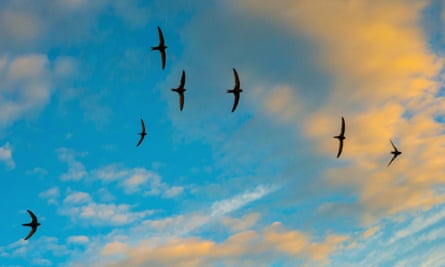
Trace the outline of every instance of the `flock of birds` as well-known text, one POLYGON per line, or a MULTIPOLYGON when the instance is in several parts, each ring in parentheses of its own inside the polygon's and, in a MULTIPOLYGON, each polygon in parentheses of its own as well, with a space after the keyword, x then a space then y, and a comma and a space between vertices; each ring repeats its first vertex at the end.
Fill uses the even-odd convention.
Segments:
MULTIPOLYGON (((235 83, 234 88, 226 91, 228 93, 234 93, 234 101, 233 106, 231 111, 233 112, 236 110, 240 97, 240 93, 243 91, 240 87, 240 82, 238 74, 235 68, 233 68, 233 71, 235 83)), ((157 27, 159 38, 159 45, 151 48, 154 51, 159 51, 161 57, 162 69, 166 68, 165 67, 166 61, 166 51, 167 46, 165 44, 163 34, 161 29, 159 26, 157 27)), ((182 72, 179 87, 170 89, 174 92, 178 93, 179 97, 179 108, 181 112, 183 110, 184 102, 185 83, 186 77, 184 69, 182 72)), ((26 224, 21 224, 27 227, 31 227, 31 229, 27 236, 23 240, 27 240, 33 236, 37 229, 40 225, 36 216, 31 210, 27 210, 27 211, 31 217, 32 221, 26 224)), ((341 130, 339 135, 332 137, 339 140, 339 145, 337 154, 337 158, 339 158, 343 150, 344 142, 345 138, 345 121, 344 117, 341 117, 341 130)), ((394 160, 400 155, 403 154, 401 153, 390 138, 390 142, 393 148, 393 151, 391 151, 392 157, 387 166, 388 168, 394 160)), ((145 136, 147 135, 145 125, 143 119, 140 119, 141 125, 141 132, 137 134, 140 135, 140 138, 136 145, 137 148, 143 141, 145 136)))

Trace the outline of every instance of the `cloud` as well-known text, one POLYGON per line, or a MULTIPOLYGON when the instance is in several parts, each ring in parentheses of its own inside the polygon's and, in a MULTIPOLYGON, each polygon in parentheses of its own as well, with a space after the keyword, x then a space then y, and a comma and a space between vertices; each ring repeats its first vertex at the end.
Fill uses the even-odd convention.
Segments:
POLYGON ((54 237, 40 236, 38 231, 37 234, 32 238, 32 242, 23 240, 21 239, 6 246, 0 248, 0 253, 4 258, 9 259, 19 258, 30 265, 34 265, 49 266, 53 264, 53 260, 55 260, 60 257, 70 254, 66 246, 60 243, 58 239, 54 237), (35 251, 39 251, 38 255, 33 254, 35 251))
MULTIPOLYGON (((147 219, 141 214, 140 216, 137 211, 133 216, 138 223, 130 225, 126 228, 117 229, 108 235, 96 238, 90 244, 90 249, 81 256, 72 260, 75 266, 96 265, 97 255, 103 255, 99 260, 104 265, 108 263, 117 262, 128 256, 127 254, 136 249, 135 245, 143 247, 147 246, 152 248, 161 247, 171 241, 178 240, 182 240, 186 241, 188 237, 192 236, 208 226, 213 225, 220 225, 222 219, 230 213, 238 210, 256 201, 273 192, 275 188, 261 185, 256 188, 235 195, 226 199, 215 201, 209 206, 204 204, 203 209, 197 211, 193 211, 158 219, 147 219), (236 203, 236 205, 231 205, 231 203, 236 203)), ((119 225, 121 224, 109 222, 114 218, 110 213, 102 219, 107 221, 107 225, 119 225)), ((86 207, 80 209, 69 211, 76 213, 75 217, 83 217, 82 212, 86 207)), ((98 216, 106 211, 102 211, 96 210, 94 213, 98 216)), ((70 210, 70 207, 63 207, 63 210, 70 210)))
POLYGON ((64 148, 60 148, 57 150, 58 158, 59 160, 63 162, 68 164, 68 172, 61 175, 60 178, 63 181, 78 181, 85 177, 87 174, 87 172, 84 166, 80 161, 76 160, 77 155, 78 156, 84 156, 87 154, 83 153, 77 153, 74 151, 70 149, 64 148))
POLYGON ((40 193, 39 196, 41 198, 47 199, 49 205, 50 204, 58 204, 58 199, 60 195, 60 191, 58 187, 52 187, 47 190, 43 192, 40 193))
POLYGON ((7 168, 11 170, 15 168, 15 166, 16 166, 12 156, 12 148, 9 143, 6 143, 6 144, 0 147, 0 161, 3 161, 7 168))
POLYGON ((218 266, 222 265, 241 266, 269 266, 275 262, 283 262, 291 263, 298 259, 305 261, 327 262, 330 254, 334 252, 343 241, 348 240, 346 236, 329 235, 323 242, 311 242, 311 237, 301 232, 285 229, 280 223, 276 222, 264 228, 261 232, 247 231, 237 233, 218 243, 211 240, 192 238, 184 239, 180 238, 171 240, 164 244, 157 246, 147 246, 147 242, 142 242, 138 245, 130 247, 122 243, 113 242, 104 246, 104 251, 117 253, 125 255, 126 259, 108 266, 139 266, 144 265, 167 266, 218 266))
POLYGON ((183 187, 178 186, 174 186, 168 189, 164 192, 163 197, 168 198, 173 198, 177 197, 183 193, 184 189, 183 187))
MULTIPOLYGON (((320 156, 332 156, 337 146, 332 138, 339 126, 339 117, 345 116, 347 124, 345 149, 342 157, 346 165, 328 169, 325 174, 329 188, 347 188, 359 197, 358 203, 367 209, 362 215, 363 223, 371 223, 380 217, 409 210, 429 208, 445 200, 435 189, 436 185, 442 183, 444 174, 440 167, 445 163, 442 156, 445 152, 445 139, 442 133, 443 124, 435 119, 444 112, 441 97, 436 97, 441 85, 438 81, 444 59, 429 49, 428 41, 419 23, 427 1, 420 1, 409 4, 404 1, 392 1, 389 5, 382 1, 361 1, 317 2, 302 0, 298 1, 282 1, 278 4, 265 1, 230 1, 232 6, 251 16, 261 17, 282 25, 295 35, 308 40, 316 47, 315 59, 319 73, 328 73, 331 78, 325 99, 320 99, 317 106, 307 105, 313 103, 306 95, 298 94, 303 100, 289 101, 292 97, 278 97, 272 94, 264 104, 264 110, 273 114, 284 122, 294 126, 293 117, 301 118, 304 133, 320 156), (389 137, 395 139, 404 154, 389 170, 384 168, 390 157, 389 137), (300 116, 293 106, 303 105, 299 110, 305 110, 305 116, 300 116)), ((290 94, 286 91, 282 91, 283 96, 290 94)), ((310 91, 309 87, 298 90, 310 91)))
POLYGON ((442 231, 443 220, 437 219, 443 215, 444 204, 427 211, 416 212, 416 216, 409 216, 409 214, 400 215, 398 218, 384 219, 379 220, 375 225, 361 232, 357 232, 351 239, 351 244, 338 251, 329 266, 350 266, 354 265, 365 266, 405 266, 409 265, 422 266, 440 266, 444 259, 438 255, 439 251, 445 249, 444 242, 444 237, 442 231))
POLYGON ((128 247, 126 244, 117 241, 105 245, 101 252, 101 255, 108 256, 106 255, 111 255, 122 254, 126 252, 128 247))
POLYGON ((45 169, 40 167, 36 167, 30 170, 26 171, 26 174, 31 175, 46 176, 48 173, 49 172, 45 169))
POLYGON ((260 185, 253 190, 247 191, 230 199, 218 201, 212 204, 210 211, 211 216, 220 216, 241 208, 245 205, 251 202, 261 198, 277 190, 277 188, 260 185))
POLYGON ((78 221, 89 225, 104 226, 112 226, 127 225, 137 221, 139 221, 155 212, 152 210, 148 210, 136 212, 131 211, 132 207, 126 204, 108 204, 95 202, 89 194, 85 192, 72 192, 64 199, 63 206, 60 207, 59 214, 69 216, 73 221, 78 222, 78 221))
POLYGON ((141 193, 147 196, 157 196, 162 195, 167 198, 174 197, 183 192, 183 187, 175 186, 170 187, 169 185, 163 182, 159 174, 153 171, 148 170, 144 168, 126 168, 118 164, 111 164, 91 171, 91 176, 106 183, 113 182, 118 182, 119 186, 122 187, 126 194, 141 193))
POLYGON ((412 236, 436 224, 441 221, 445 218, 445 209, 442 209, 437 212, 428 216, 419 216, 415 217, 409 225, 405 228, 401 229, 394 233, 394 235, 390 242, 394 242, 400 239, 404 238, 408 236, 412 236))
POLYGON ((87 193, 83 192, 73 192, 66 196, 63 202, 67 204, 80 204, 85 203, 93 201, 92 200, 91 196, 87 193))
POLYGON ((149 15, 148 8, 143 4, 138 1, 134 1, 122 3, 117 3, 110 1, 99 0, 94 2, 79 0, 66 0, 54 2, 50 0, 44 0, 37 3, 24 1, 20 2, 12 0, 6 0, 1 2, 0 23, 0 32, 2 32, 4 41, 0 46, 1 50, 21 53, 36 49, 43 50, 51 48, 55 46, 76 44, 85 42, 94 38, 99 38, 98 25, 100 17, 103 13, 111 11, 116 18, 120 19, 125 24, 134 28, 143 26, 147 23, 149 15), (77 19, 82 14, 82 20, 77 19))
POLYGON ((18 119, 24 116, 32 116, 39 112, 49 100, 53 90, 53 86, 51 78, 52 72, 50 62, 46 56, 42 54, 28 54, 15 57, 9 57, 4 55, 0 55, 1 66, 0 67, 0 126, 4 127, 9 125, 18 119))
POLYGON ((249 229, 257 222, 260 217, 260 213, 251 213, 245 215, 241 218, 236 218, 224 217, 222 220, 222 224, 227 227, 233 232, 237 232, 249 229))

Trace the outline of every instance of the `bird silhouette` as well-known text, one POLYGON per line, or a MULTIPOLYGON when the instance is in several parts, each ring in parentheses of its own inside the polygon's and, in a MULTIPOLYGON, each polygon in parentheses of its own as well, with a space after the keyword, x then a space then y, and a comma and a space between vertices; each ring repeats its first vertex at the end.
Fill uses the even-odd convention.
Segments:
POLYGON ((343 142, 346 137, 344 136, 345 130, 345 121, 343 117, 342 118, 341 133, 337 136, 332 137, 335 138, 339 140, 339 147, 337 155, 337 158, 339 158, 342 152, 343 148, 343 142))
POLYGON ((183 69, 180 82, 180 85, 176 88, 170 89, 173 91, 178 93, 179 95, 180 112, 181 111, 182 111, 184 103, 184 92, 187 90, 184 88, 186 76, 185 77, 185 72, 183 69))
POLYGON ((387 167, 389 167, 394 160, 400 155, 402 154, 402 152, 398 150, 396 146, 394 144, 390 138, 390 142, 394 150, 392 151, 391 152, 392 156, 393 154, 392 158, 388 164, 387 167))
POLYGON ((136 146, 137 147, 141 144, 144 139, 144 138, 147 134, 146 133, 144 122, 142 118, 140 119, 141 123, 141 127, 142 129, 140 133, 137 134, 141 136, 136 146))
POLYGON ((234 99, 234 103, 232 108, 232 112, 234 112, 238 104, 240 96, 240 94, 243 90, 240 87, 240 83, 238 74, 235 68, 233 68, 234 77, 235 81, 235 85, 233 89, 231 89, 227 90, 227 93, 233 93, 235 98, 234 99))
POLYGON ((22 226, 26 226, 31 227, 31 231, 29 233, 24 239, 24 240, 28 240, 29 238, 33 236, 37 229, 40 225, 37 218, 32 211, 28 210, 27 211, 32 219, 31 223, 23 224, 22 225, 22 226))
POLYGON ((166 61, 166 51, 167 46, 165 46, 163 34, 161 29, 159 26, 157 27, 159 38, 159 45, 151 48, 153 50, 157 50, 160 52, 162 64, 162 69, 166 68, 165 67, 166 61))

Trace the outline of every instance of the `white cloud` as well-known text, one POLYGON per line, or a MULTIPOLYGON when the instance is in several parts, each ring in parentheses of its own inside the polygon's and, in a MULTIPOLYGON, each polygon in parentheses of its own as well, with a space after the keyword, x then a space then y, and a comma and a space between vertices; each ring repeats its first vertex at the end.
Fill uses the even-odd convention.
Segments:
POLYGON ((60 214, 69 216, 74 221, 79 221, 93 225, 126 225, 142 219, 154 213, 154 210, 148 210, 136 212, 131 211, 132 207, 126 204, 116 204, 96 203, 87 192, 74 192, 65 197, 64 204, 59 210, 60 214))
POLYGON ((12 156, 12 148, 9 143, 6 143, 6 144, 0 147, 0 161, 3 161, 5 165, 6 165, 8 169, 14 169, 15 167, 16 166, 12 156))
POLYGON ((131 193, 141 192, 145 195, 152 196, 164 195, 165 196, 174 193, 180 193, 178 188, 168 186, 168 184, 164 183, 158 173, 142 168, 125 168, 117 164, 111 164, 92 171, 92 176, 104 182, 118 182, 119 186, 121 186, 127 194, 133 194, 131 193))
POLYGON ((76 156, 82 156, 86 154, 82 153, 76 153, 75 151, 65 148, 59 148, 57 151, 58 155, 58 159, 63 162, 68 164, 68 172, 61 175, 60 177, 62 181, 68 181, 70 180, 77 181, 83 178, 87 175, 87 171, 82 163, 76 160, 76 156))
POLYGON ((242 193, 229 198, 213 202, 211 208, 188 214, 175 216, 157 220, 148 220, 140 227, 140 231, 147 231, 147 227, 155 229, 163 236, 168 239, 182 237, 202 226, 219 220, 225 215, 238 210, 247 205, 275 191, 278 188, 269 186, 259 185, 256 189, 246 191, 242 193))
POLYGON ((445 208, 442 209, 437 211, 438 212, 430 213, 429 212, 427 216, 416 216, 411 222, 408 226, 395 232, 393 238, 391 238, 390 242, 394 242, 400 239, 410 236, 412 236, 436 224, 445 218, 445 208))
POLYGON ((77 67, 76 60, 68 57, 58 57, 54 59, 54 62, 49 60, 46 54, 39 54, 35 53, 15 56, 5 55, 0 55, 0 127, 4 127, 8 126, 17 120, 26 117, 32 118, 38 115, 43 108, 50 100, 52 94, 56 86, 61 87, 63 86, 61 78, 66 79, 73 76, 77 67))
POLYGON ((20 239, 6 246, 0 248, 0 253, 3 257, 8 258, 18 258, 28 263, 27 266, 35 266, 36 264, 45 265, 52 265, 51 258, 59 257, 68 255, 70 252, 65 245, 59 243, 58 239, 54 237, 40 236, 39 231, 32 237, 32 240, 27 241, 20 239), (35 254, 36 250, 40 253, 35 254))
POLYGON ((179 186, 174 186, 168 189, 164 192, 163 197, 168 198, 174 198, 182 194, 184 190, 184 188, 179 186))
POLYGON ((60 195, 60 191, 58 187, 52 187, 45 191, 40 193, 39 196, 41 198, 47 199, 49 205, 50 204, 58 204, 58 202, 57 200, 60 195))
POLYGON ((92 200, 90 195, 88 193, 82 192, 75 192, 71 193, 67 196, 65 198, 63 202, 67 204, 79 204, 89 202, 92 200))
POLYGON ((220 216, 239 209, 244 206, 251 202, 261 198, 269 194, 278 188, 260 185, 253 190, 250 190, 243 193, 234 197, 229 199, 216 202, 212 204, 210 212, 211 216, 220 216))

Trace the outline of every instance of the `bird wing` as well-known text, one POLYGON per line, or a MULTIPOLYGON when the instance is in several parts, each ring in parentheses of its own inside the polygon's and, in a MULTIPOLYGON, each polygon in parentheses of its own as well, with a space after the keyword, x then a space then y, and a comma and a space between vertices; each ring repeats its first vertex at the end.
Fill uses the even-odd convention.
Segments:
POLYGON ((24 240, 28 240, 31 236, 32 238, 32 235, 36 232, 37 228, 38 227, 32 227, 32 228, 28 234, 24 239, 24 240))
POLYGON ((179 97, 180 105, 180 111, 182 111, 184 104, 184 94, 183 93, 179 93, 180 99, 179 97))
POLYGON ((159 26, 157 27, 159 38, 159 46, 164 46, 164 39, 162 31, 160 27, 159 26))
POLYGON ((27 210, 27 211, 31 217, 32 218, 32 222, 37 222, 37 218, 34 213, 30 210, 27 210))
POLYGON ((141 117, 140 122, 141 120, 141 126, 142 130, 141 128, 141 133, 145 133, 146 132, 145 127, 145 125, 143 120, 141 117))
POLYGON ((344 136, 345 130, 345 121, 343 116, 342 118, 341 133, 341 134, 339 135, 344 136))
POLYGON ((232 109, 232 112, 234 112, 238 104, 240 96, 239 92, 234 92, 234 97, 235 95, 233 107, 232 109))
POLYGON ((395 160, 397 156, 395 153, 392 158, 388 164, 387 167, 389 167, 394 160, 395 160))
POLYGON ((343 148, 343 140, 339 140, 339 147, 337 155, 337 158, 339 158, 342 152, 343 148))
POLYGON ((184 88, 185 84, 186 74, 185 76, 185 72, 183 69, 180 82, 179 88, 184 88))
POLYGON ((395 151, 398 151, 397 147, 395 146, 391 139, 390 138, 390 142, 395 151))
POLYGON ((237 88, 239 89, 240 87, 240 83, 238 74, 235 68, 233 68, 234 77, 235 81, 235 85, 234 89, 237 88))
POLYGON ((165 67, 166 61, 166 54, 165 50, 160 50, 161 59, 162 63, 162 69, 166 68, 165 67))
POLYGON ((146 135, 141 134, 141 136, 136 146, 137 147, 141 144, 145 136, 146 135))

